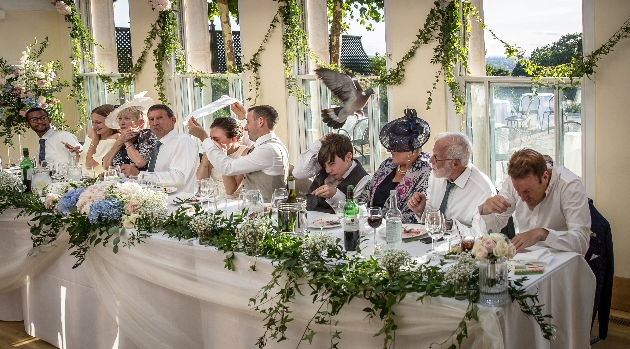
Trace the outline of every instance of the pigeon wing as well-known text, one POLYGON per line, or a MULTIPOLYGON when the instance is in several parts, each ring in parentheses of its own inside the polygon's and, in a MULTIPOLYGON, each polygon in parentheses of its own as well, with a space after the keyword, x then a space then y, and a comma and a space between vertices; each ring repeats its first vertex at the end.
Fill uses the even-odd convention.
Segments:
POLYGON ((314 71, 323 80, 325 84, 333 93, 336 96, 345 103, 350 100, 355 99, 357 94, 359 93, 353 81, 352 77, 326 68, 319 68, 314 71))

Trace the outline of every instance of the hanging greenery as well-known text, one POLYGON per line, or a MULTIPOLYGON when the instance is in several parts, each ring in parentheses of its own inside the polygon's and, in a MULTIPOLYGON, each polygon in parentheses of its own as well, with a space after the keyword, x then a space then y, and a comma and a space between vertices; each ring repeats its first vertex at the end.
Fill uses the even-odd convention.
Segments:
POLYGON ((102 74, 98 76, 105 82, 111 90, 117 90, 121 89, 127 91, 140 73, 146 61, 149 51, 153 46, 155 39, 159 37, 159 41, 152 52, 154 57, 156 72, 155 86, 159 95, 159 99, 163 104, 168 104, 168 99, 166 94, 164 65, 173 57, 175 62, 175 73, 183 74, 187 72, 186 67, 183 50, 179 41, 177 30, 177 22, 175 14, 178 11, 173 8, 178 4, 176 0, 171 1, 167 0, 151 0, 153 10, 159 10, 158 19, 152 25, 147 37, 144 41, 145 45, 140 55, 128 73, 119 78, 115 81, 109 76, 102 74))

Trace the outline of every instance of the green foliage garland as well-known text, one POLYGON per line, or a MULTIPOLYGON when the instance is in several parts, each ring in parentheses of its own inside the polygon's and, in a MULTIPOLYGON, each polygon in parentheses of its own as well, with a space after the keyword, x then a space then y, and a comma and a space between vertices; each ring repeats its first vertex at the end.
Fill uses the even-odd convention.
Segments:
POLYGON ((90 68, 94 68, 94 58, 92 48, 95 46, 102 46, 96 42, 82 22, 79 14, 76 8, 74 1, 67 1, 66 5, 70 7, 71 13, 64 15, 65 22, 69 23, 71 46, 72 81, 71 85, 72 89, 68 96, 75 99, 79 115, 77 127, 72 132, 76 132, 81 129, 90 116, 87 110, 87 99, 81 74, 82 61, 84 60, 90 68))
POLYGON ((117 90, 121 89, 127 91, 140 73, 146 61, 149 51, 153 45, 154 40, 159 37, 159 42, 152 52, 154 57, 156 72, 157 72, 155 84, 160 100, 163 104, 168 104, 168 99, 166 95, 164 64, 168 62, 174 55, 176 73, 184 74, 187 70, 183 50, 179 41, 177 30, 177 21, 175 15, 177 11, 173 9, 176 5, 177 1, 173 0, 171 9, 160 11, 157 20, 152 25, 147 37, 143 40, 145 45, 135 64, 131 67, 130 72, 115 81, 110 77, 103 74, 98 75, 105 82, 111 90, 117 90))

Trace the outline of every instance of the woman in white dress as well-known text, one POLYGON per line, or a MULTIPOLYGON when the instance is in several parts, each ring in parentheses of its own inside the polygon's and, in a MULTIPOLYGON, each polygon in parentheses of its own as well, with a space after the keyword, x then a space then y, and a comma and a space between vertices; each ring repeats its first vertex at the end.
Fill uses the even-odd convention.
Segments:
POLYGON ((94 174, 98 175, 104 171, 102 164, 103 157, 107 154, 117 140, 119 135, 118 130, 112 129, 105 125, 106 117, 116 108, 110 104, 105 104, 93 109, 91 116, 92 126, 88 131, 84 144, 83 150, 80 155, 79 163, 83 165, 88 169, 94 168, 94 174))
MULTIPOLYGON (((240 143, 243 133, 243 127, 239 121, 230 117, 219 117, 214 120, 210 127, 210 138, 214 141, 226 146, 226 154, 231 158, 235 159, 243 155, 246 155, 249 149, 248 147, 240 143)), ((219 197, 237 198, 240 192, 244 175, 227 176, 223 176, 218 170, 214 169, 212 165, 209 161, 206 154, 204 154, 197 172, 197 179, 212 178, 215 182, 217 193, 219 197)))

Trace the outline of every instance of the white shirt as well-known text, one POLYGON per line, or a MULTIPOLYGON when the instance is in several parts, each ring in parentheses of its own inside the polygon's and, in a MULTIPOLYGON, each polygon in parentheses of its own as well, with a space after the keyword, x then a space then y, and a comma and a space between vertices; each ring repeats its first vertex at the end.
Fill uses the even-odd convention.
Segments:
MULTIPOLYGON (((317 140, 311 145, 309 149, 302 153, 299 157, 297 162, 294 167, 292 174, 297 179, 306 179, 316 176, 322 169, 322 168, 318 160, 318 154, 322 145, 321 141, 317 140)), ((335 207, 338 202, 346 200, 346 194, 337 188, 337 191, 333 197, 325 200, 331 207, 335 207)), ((354 193, 355 198, 360 196, 365 186, 370 181, 371 177, 369 174, 362 178, 355 186, 354 193)), ((344 180, 352 171, 356 167, 356 163, 353 161, 351 166, 343 176, 344 180)), ((335 181, 334 177, 328 176, 323 183, 329 183, 335 181)))
MULTIPOLYGON (((472 165, 469 165, 459 177, 454 181, 455 185, 450 191, 444 216, 448 219, 452 219, 457 226, 452 228, 456 231, 458 230, 463 235, 471 235, 479 237, 487 233, 482 229, 481 222, 481 217, 477 208, 489 198, 496 195, 496 190, 492 182, 487 176, 472 165)), ((446 190, 447 178, 436 178, 433 171, 430 175, 426 194, 428 198, 427 207, 435 209, 439 209, 446 190)))
MULTIPOLYGON (((81 146, 76 136, 66 131, 57 131, 51 128, 40 138, 45 140, 45 159, 48 164, 66 164, 71 163, 71 159, 75 157, 75 153, 71 153, 65 146, 63 142, 67 143, 74 147, 81 146)), ((36 154, 37 159, 39 162, 39 144, 38 142, 36 154)))
POLYGON ((162 144, 159 150, 155 165, 154 173, 160 176, 162 181, 165 181, 167 186, 175 186, 178 190, 186 192, 193 193, 196 181, 196 171, 199 165, 198 149, 195 143, 190 136, 179 133, 175 130, 171 130, 168 134, 158 140, 162 144))
POLYGON ((499 194, 505 198, 511 205, 505 213, 484 215, 481 216, 487 228, 496 231, 506 225, 510 215, 514 214, 520 232, 525 232, 537 228, 545 228, 549 233, 546 240, 537 244, 563 251, 572 251, 585 255, 589 247, 591 221, 586 190, 579 178, 565 167, 556 165, 553 169, 551 179, 545 192, 546 196, 539 204, 532 209, 522 201, 514 188, 511 180, 506 180, 499 194))
POLYGON ((284 169, 288 169, 288 152, 286 148, 283 144, 277 144, 263 143, 277 137, 275 133, 271 132, 269 134, 259 137, 254 144, 254 149, 248 154, 235 159, 230 158, 220 149, 216 145, 210 137, 202 142, 202 148, 206 154, 211 164, 223 175, 229 176, 250 173, 262 170, 262 172, 268 175, 280 175, 285 174, 284 169))

